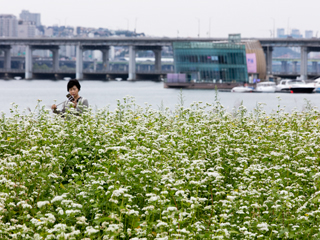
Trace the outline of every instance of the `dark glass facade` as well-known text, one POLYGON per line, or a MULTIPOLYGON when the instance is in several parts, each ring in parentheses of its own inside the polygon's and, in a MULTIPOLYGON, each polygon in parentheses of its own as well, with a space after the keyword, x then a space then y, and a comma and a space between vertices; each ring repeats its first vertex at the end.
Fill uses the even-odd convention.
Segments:
POLYGON ((197 82, 247 82, 248 78, 245 46, 240 44, 228 43, 195 42, 173 42, 175 69, 176 73, 186 73, 188 81, 194 80, 197 82))

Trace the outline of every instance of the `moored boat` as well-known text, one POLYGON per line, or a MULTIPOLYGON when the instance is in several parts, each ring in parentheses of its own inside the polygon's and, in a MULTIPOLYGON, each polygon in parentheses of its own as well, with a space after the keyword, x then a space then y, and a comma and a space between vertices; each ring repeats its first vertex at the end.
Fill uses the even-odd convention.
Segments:
POLYGON ((315 87, 314 92, 319 93, 320 93, 320 78, 315 79, 312 83, 309 83, 307 84, 315 87))
POLYGON ((283 79, 285 80, 281 80, 279 84, 276 87, 276 91, 279 92, 283 92, 300 93, 311 93, 314 91, 315 87, 314 85, 306 84, 304 80, 299 80, 283 79))
POLYGON ((257 83, 256 87, 255 92, 268 93, 274 93, 276 90, 276 84, 273 82, 259 82, 261 83, 257 83))
POLYGON ((253 88, 246 85, 246 84, 243 86, 238 86, 231 89, 231 92, 241 93, 252 92, 255 90, 253 88))

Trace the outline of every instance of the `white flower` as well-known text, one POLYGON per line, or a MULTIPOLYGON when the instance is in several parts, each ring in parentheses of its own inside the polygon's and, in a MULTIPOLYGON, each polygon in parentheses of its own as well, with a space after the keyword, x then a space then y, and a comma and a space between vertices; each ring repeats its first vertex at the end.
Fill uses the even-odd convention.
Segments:
POLYGON ((175 207, 169 207, 168 206, 167 211, 177 211, 177 208, 175 207))
POLYGON ((41 201, 37 202, 38 209, 39 208, 40 208, 48 204, 50 204, 50 202, 48 201, 41 201))
POLYGON ((86 231, 85 232, 89 235, 99 232, 99 230, 95 229, 91 226, 87 226, 89 227, 86 227, 86 231))
POLYGON ((269 229, 268 228, 268 224, 264 222, 257 225, 257 227, 258 227, 260 231, 268 231, 269 229))
POLYGON ((61 201, 68 195, 65 193, 60 196, 55 196, 51 201, 51 203, 53 203, 57 201, 61 201))

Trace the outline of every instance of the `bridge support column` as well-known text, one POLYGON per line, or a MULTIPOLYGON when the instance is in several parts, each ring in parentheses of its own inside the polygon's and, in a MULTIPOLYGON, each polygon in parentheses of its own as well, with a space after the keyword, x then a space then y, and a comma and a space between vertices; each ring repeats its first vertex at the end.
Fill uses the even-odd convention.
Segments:
POLYGON ((53 71, 56 73, 59 69, 59 49, 51 49, 52 53, 53 63, 53 71))
POLYGON ((93 62, 93 69, 95 73, 97 69, 97 59, 95 58, 93 62))
POLYGON ((317 66, 318 68, 318 63, 316 62, 312 62, 312 71, 313 73, 317 73, 318 71, 317 66))
POLYGON ((83 79, 83 50, 81 46, 79 45, 77 45, 76 50, 76 79, 79 79, 77 80, 83 79))
POLYGON ((157 50, 153 50, 155 57, 155 71, 157 72, 161 72, 161 49, 157 50))
POLYGON ((264 50, 265 50, 266 58, 266 66, 267 64, 266 68, 267 74, 270 75, 272 74, 272 57, 273 47, 265 47, 264 50))
POLYGON ((26 46, 25 61, 25 79, 32 79, 32 65, 33 67, 32 58, 32 47, 29 45, 26 46))
POLYGON ((297 73, 298 72, 297 65, 298 62, 297 61, 293 61, 292 64, 293 64, 293 68, 292 72, 295 73, 297 73))
POLYGON ((136 78, 136 51, 135 46, 129 46, 129 72, 128 76, 129 75, 127 80, 135 80, 136 78))
POLYGON ((109 49, 103 49, 105 50, 101 50, 102 54, 102 59, 103 69, 104 71, 108 71, 109 69, 109 49))
POLYGON ((287 61, 281 61, 281 72, 285 73, 289 72, 287 70, 287 61))
POLYGON ((308 51, 307 47, 301 47, 301 60, 300 71, 300 75, 301 79, 306 80, 307 78, 307 76, 308 72, 307 74, 308 60, 308 51))
POLYGON ((4 50, 4 67, 5 69, 10 70, 11 68, 11 48, 7 48, 5 49, 4 50))

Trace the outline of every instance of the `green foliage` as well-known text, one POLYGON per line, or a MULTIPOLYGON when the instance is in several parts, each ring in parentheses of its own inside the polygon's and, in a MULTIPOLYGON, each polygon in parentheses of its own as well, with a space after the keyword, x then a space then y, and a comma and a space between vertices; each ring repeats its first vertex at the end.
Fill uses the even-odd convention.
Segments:
POLYGON ((39 65, 38 63, 34 63, 33 65, 33 69, 36 70, 49 70, 52 69, 45 64, 43 64, 39 65))
MULTIPOLYGON (((64 117, 53 115, 39 106, 28 114, 19 112, 13 104, 10 117, 0 116, 0 239, 241 239, 320 239, 319 230, 320 175, 319 170, 320 150, 319 113, 307 103, 306 112, 285 113, 280 107, 274 114, 266 115, 260 103, 253 112, 248 112, 242 104, 230 114, 220 105, 217 95, 214 104, 193 103, 189 108, 179 105, 172 111, 162 105, 156 111, 148 105, 144 108, 136 105, 133 99, 128 97, 118 102, 117 110, 100 109, 93 114, 91 109, 80 116, 71 113, 64 117)), ((184 103, 182 92, 179 96, 180 105, 184 103)))

